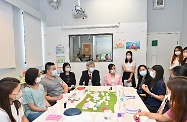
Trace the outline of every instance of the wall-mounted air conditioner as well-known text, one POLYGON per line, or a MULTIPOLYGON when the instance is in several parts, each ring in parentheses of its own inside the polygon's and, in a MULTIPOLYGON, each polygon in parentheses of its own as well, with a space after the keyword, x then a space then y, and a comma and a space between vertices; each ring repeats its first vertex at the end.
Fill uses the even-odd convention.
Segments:
POLYGON ((163 9, 165 4, 163 3, 166 1, 162 0, 153 0, 154 4, 153 2, 153 8, 156 9, 163 9))

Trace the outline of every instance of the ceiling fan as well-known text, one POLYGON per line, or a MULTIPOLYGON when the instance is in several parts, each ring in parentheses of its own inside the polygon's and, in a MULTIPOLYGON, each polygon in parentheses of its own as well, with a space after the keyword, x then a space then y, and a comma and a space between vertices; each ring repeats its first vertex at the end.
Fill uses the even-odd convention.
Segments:
POLYGON ((48 0, 48 3, 57 10, 59 7, 61 3, 61 0, 48 0))

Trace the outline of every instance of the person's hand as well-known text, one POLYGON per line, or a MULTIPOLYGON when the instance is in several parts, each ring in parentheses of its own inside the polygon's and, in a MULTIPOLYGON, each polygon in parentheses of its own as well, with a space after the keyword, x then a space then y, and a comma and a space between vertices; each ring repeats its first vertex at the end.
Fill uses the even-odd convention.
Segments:
POLYGON ((127 81, 127 83, 133 82, 132 81, 132 79, 130 77, 127 81))
POLYGON ((147 116, 145 115, 149 112, 137 112, 137 113, 133 115, 134 120, 136 120, 136 117, 137 115, 142 116, 147 116))
POLYGON ((143 84, 142 87, 142 88, 145 92, 149 94, 150 92, 150 91, 147 85, 143 84))
POLYGON ((63 98, 63 94, 61 94, 57 97, 59 101, 60 100, 63 98))

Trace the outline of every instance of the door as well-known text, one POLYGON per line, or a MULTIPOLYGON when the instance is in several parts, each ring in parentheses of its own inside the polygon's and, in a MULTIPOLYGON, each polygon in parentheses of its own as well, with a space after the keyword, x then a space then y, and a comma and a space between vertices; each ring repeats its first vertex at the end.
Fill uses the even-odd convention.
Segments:
POLYGON ((164 69, 164 79, 166 83, 169 78, 170 76, 169 69, 170 61, 173 54, 173 49, 174 51, 175 46, 177 46, 179 41, 179 33, 150 33, 152 34, 148 34, 147 52, 147 65, 150 69, 153 65, 162 65, 164 69))

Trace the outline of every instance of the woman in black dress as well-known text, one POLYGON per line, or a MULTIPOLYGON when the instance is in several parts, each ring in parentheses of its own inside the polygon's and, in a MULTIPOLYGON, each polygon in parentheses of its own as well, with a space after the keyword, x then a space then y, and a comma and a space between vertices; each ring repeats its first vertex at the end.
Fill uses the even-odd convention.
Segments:
POLYGON ((69 91, 73 90, 75 85, 76 85, 76 83, 75 74, 73 72, 69 72, 71 71, 71 67, 69 63, 64 63, 63 66, 63 73, 60 73, 60 76, 63 81, 68 85, 69 89, 69 91))
POLYGON ((131 87, 136 87, 136 85, 134 73, 136 68, 136 64, 134 60, 132 58, 132 53, 131 51, 127 51, 126 54, 126 58, 123 63, 122 66, 123 72, 124 70, 122 80, 124 86, 131 87))
POLYGON ((148 68, 144 65, 139 65, 138 69, 137 70, 138 83, 137 86, 137 92, 142 100, 143 101, 145 101, 147 97, 147 96, 146 92, 142 89, 142 85, 144 84, 148 86, 148 88, 150 84, 153 79, 149 74, 148 68))

